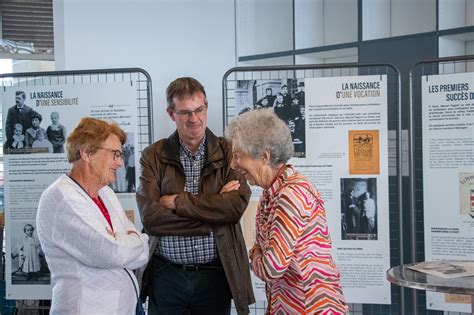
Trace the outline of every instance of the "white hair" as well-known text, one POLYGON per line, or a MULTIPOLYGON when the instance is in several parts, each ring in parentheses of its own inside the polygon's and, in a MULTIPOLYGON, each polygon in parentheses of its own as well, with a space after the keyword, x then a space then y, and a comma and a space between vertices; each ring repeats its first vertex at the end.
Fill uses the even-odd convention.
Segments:
POLYGON ((270 153, 270 163, 274 166, 281 164, 285 164, 293 155, 294 149, 290 131, 284 121, 282 120, 272 111, 268 109, 257 109, 245 113, 233 119, 227 127, 225 131, 225 138, 231 141, 236 148, 244 152, 254 158, 260 158, 267 149, 270 153))

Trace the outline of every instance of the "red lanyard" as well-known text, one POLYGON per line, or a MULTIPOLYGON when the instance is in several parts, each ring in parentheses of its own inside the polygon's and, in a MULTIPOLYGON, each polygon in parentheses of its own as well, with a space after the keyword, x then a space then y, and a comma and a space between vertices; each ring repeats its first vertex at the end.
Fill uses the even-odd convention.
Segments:
POLYGON ((92 199, 99 208, 101 212, 109 224, 113 232, 113 227, 109 213, 102 200, 100 197, 96 198, 91 197, 92 199))
POLYGON ((67 176, 79 186, 94 202, 99 208, 101 212, 109 224, 113 232, 113 227, 109 213, 102 200, 99 196, 96 198, 91 197, 83 187, 72 177, 68 174, 67 176))

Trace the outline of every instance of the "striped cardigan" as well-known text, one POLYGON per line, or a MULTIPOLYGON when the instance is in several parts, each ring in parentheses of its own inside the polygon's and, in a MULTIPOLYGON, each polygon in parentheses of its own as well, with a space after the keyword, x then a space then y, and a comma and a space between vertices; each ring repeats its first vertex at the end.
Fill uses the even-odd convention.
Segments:
POLYGON ((256 229, 257 233, 255 245, 250 252, 251 265, 255 274, 266 283, 266 291, 268 302, 267 314, 345 314, 347 308, 340 283, 340 274, 331 257, 331 242, 327 224, 323 200, 313 185, 301 174, 294 170, 293 166, 287 165, 284 170, 274 181, 269 189, 263 191, 258 207, 256 219, 256 229))

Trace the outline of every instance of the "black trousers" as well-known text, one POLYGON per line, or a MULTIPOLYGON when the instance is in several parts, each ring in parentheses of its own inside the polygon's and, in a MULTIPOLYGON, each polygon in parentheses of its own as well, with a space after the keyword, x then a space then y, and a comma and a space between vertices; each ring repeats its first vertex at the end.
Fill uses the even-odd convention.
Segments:
POLYGON ((225 315, 230 314, 231 302, 231 294, 223 268, 219 265, 194 266, 190 265, 174 265, 155 256, 153 258, 150 276, 149 293, 149 314, 152 315, 176 315, 225 315))

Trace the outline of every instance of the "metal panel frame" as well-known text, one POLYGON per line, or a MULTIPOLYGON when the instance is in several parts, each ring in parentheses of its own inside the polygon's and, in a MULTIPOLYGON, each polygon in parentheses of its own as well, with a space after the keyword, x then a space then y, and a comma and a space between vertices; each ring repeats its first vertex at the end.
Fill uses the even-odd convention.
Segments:
MULTIPOLYGON (((409 137, 410 141, 409 152, 410 184, 410 225, 409 229, 410 235, 412 252, 411 255, 415 261, 422 261, 425 259, 424 246, 423 180, 422 171, 423 166, 422 153, 422 126, 421 121, 422 117, 421 112, 422 103, 421 86, 421 80, 423 75, 434 75, 456 73, 474 73, 474 55, 467 55, 465 56, 460 56, 440 58, 430 60, 420 61, 413 65, 410 70, 410 84, 409 137)), ((414 304, 413 314, 423 313, 424 314, 443 314, 442 311, 427 310, 425 301, 426 293, 425 291, 412 290, 414 304)))
MULTIPOLYGON (((140 153, 143 149, 154 141, 152 95, 152 84, 151 77, 148 72, 140 68, 118 68, 114 69, 102 69, 59 71, 35 72, 0 74, 0 88, 6 89, 8 87, 39 86, 46 86, 60 84, 94 84, 108 82, 130 82, 130 84, 136 86, 137 98, 138 152, 140 153)), ((44 303, 38 303, 33 306, 26 306, 21 309, 36 310, 47 313, 49 309, 48 302, 44 303)), ((3 226, 0 230, 0 243, 3 243, 3 226)), ((3 163, 3 153, 0 156, 0 163, 3 163)), ((4 269, 3 258, 0 268, 4 269)), ((0 313, 4 311, 3 308, 0 313)))
MULTIPOLYGON (((314 77, 349 76, 376 75, 387 74, 388 80, 388 109, 397 113, 392 116, 388 115, 388 130, 396 130, 396 176, 389 176, 389 219, 392 224, 395 220, 398 231, 391 230, 390 244, 391 250, 391 265, 396 265, 404 263, 403 245, 404 241, 403 218, 403 213, 401 209, 402 201, 402 180, 401 171, 402 165, 401 152, 402 148, 401 144, 402 134, 401 126, 400 93, 400 72, 396 67, 390 64, 379 63, 373 64, 347 63, 337 64, 307 65, 265 66, 241 67, 230 68, 224 75, 222 81, 223 95, 223 129, 234 115, 230 114, 230 102, 235 99, 232 94, 236 89, 228 83, 240 80, 285 79, 300 79, 314 77)), ((397 286, 392 286, 392 305, 355 304, 351 305, 351 314, 376 314, 383 313, 404 314, 404 295, 401 293, 403 289, 397 286)), ((255 305, 254 313, 260 312, 261 308, 255 305)))

